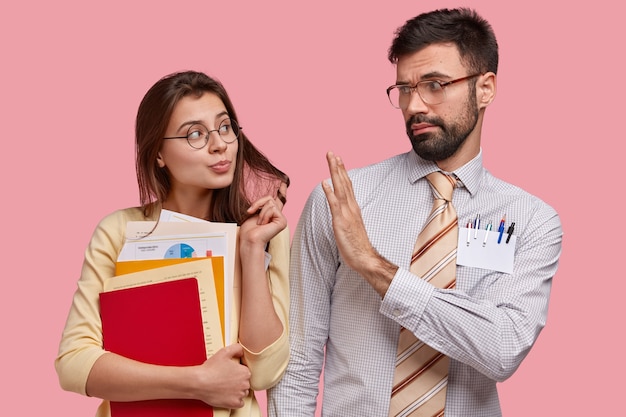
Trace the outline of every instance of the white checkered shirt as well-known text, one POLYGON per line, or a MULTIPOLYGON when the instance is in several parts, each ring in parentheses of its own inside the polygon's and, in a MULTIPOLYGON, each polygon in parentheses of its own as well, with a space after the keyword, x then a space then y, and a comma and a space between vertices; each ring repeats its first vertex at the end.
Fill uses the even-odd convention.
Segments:
POLYGON ((396 356, 398 334, 401 326, 413 331, 418 338, 451 358, 445 414, 449 417, 492 417, 501 415, 496 383, 511 376, 529 351, 546 322, 551 284, 561 250, 562 229, 558 215, 553 208, 521 189, 494 177, 482 165, 482 153, 454 173, 463 184, 454 191, 453 200, 462 227, 479 213, 484 222, 491 218, 496 228, 502 216, 515 223, 516 243, 513 274, 457 265, 456 289, 438 289, 409 272, 409 264, 415 240, 432 206, 432 195, 424 175, 437 169, 434 164, 420 159, 412 151, 367 167, 349 171, 371 243, 380 254, 400 267, 383 300, 365 280, 345 264, 338 253, 332 229, 330 212, 323 192, 319 186, 312 193, 302 213, 292 244, 290 276, 291 294, 290 330, 291 357, 285 376, 268 394, 269 416, 274 417, 315 416, 320 372, 324 371, 322 415, 330 417, 363 416, 387 416, 396 356))

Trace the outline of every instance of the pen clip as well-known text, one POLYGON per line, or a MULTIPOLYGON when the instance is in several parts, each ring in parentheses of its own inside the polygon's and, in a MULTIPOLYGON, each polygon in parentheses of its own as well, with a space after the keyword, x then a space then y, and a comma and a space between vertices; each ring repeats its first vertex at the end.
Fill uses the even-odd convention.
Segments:
POLYGON ((486 246, 489 234, 492 228, 492 223, 490 220, 486 227, 484 240, 483 241, 483 247, 486 246))
POLYGON ((508 244, 514 231, 515 223, 516 222, 512 222, 508 229, 507 230, 507 238, 505 242, 507 244, 508 244))

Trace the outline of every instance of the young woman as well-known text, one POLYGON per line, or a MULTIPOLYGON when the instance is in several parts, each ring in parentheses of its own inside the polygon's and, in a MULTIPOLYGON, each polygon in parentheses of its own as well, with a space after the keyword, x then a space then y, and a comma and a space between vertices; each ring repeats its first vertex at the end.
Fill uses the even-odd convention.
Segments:
POLYGON ((55 366, 63 389, 104 399, 96 416, 110 415, 109 401, 135 401, 155 399, 197 399, 213 406, 215 416, 262 416, 252 391, 270 388, 280 379, 288 361, 288 268, 289 234, 282 210, 289 179, 253 146, 241 129, 233 106, 223 86, 202 73, 188 71, 169 75, 158 81, 146 94, 139 107, 136 122, 136 164, 141 206, 119 210, 105 217, 97 227, 87 248, 81 274, 62 338, 55 366), (201 365, 184 367, 160 366, 138 362, 104 350, 99 304, 104 279, 114 276, 115 263, 124 242, 127 221, 158 219, 161 209, 167 209, 211 221, 236 222, 239 226, 239 250, 241 265, 241 310, 234 313, 239 316, 238 339, 210 357, 201 365), (269 266, 265 266, 266 250, 271 256, 269 266))

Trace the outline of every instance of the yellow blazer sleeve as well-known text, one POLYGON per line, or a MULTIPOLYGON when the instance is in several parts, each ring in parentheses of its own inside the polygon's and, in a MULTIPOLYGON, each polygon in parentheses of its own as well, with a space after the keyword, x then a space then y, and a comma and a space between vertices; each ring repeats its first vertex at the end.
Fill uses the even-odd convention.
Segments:
POLYGON ((265 390, 275 385, 281 378, 286 368, 289 358, 289 335, 288 324, 289 302, 289 230, 286 228, 270 241, 268 251, 271 257, 267 273, 267 277, 275 310, 283 325, 283 333, 276 341, 260 352, 252 352, 244 348, 244 358, 251 372, 251 389, 256 390, 265 390))
POLYGON ((131 208, 117 211, 103 218, 96 228, 86 250, 81 272, 62 336, 55 365, 61 387, 65 390, 71 391, 86 395, 86 382, 94 362, 106 351, 102 348, 102 329, 99 305, 99 295, 103 290, 103 283, 105 278, 114 276, 115 264, 119 252, 123 246, 127 220, 145 220, 140 209, 136 208, 131 208))

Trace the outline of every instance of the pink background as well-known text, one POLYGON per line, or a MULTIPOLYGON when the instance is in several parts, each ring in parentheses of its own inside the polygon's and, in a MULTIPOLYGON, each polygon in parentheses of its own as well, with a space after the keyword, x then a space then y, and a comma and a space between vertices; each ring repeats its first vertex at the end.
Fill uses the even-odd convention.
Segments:
POLYGON ((222 80, 231 95, 247 134, 292 180, 286 212, 292 232, 310 189, 327 176, 324 155, 329 148, 342 156, 349 168, 364 165, 410 149, 399 113, 386 101, 385 88, 395 80, 395 70, 385 57, 394 30, 408 18, 436 7, 473 6, 494 25, 501 49, 498 97, 487 111, 483 137, 484 162, 493 173, 543 198, 560 212, 565 233, 561 266, 555 278, 548 324, 529 356, 514 376, 500 386, 504 414, 509 417, 533 415, 615 415, 622 393, 618 389, 625 370, 622 353, 624 270, 615 266, 625 217, 608 209, 624 185, 618 173, 624 136, 624 22, 608 0, 580 3, 531 0, 508 4, 490 1, 284 2, 190 1, 168 2, 140 1, 78 2, 3 2, 0 13, 2 174, 3 264, 0 316, 3 340, 0 358, 3 415, 92 416, 99 401, 60 390, 52 363, 80 270, 84 249, 97 222, 111 210, 138 204, 134 167, 133 124, 138 103, 147 89, 162 75, 184 69, 202 70, 222 80), (598 173, 607 184, 592 187, 591 173, 598 173))

